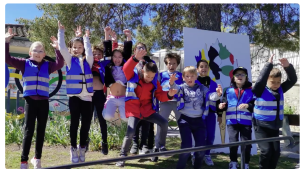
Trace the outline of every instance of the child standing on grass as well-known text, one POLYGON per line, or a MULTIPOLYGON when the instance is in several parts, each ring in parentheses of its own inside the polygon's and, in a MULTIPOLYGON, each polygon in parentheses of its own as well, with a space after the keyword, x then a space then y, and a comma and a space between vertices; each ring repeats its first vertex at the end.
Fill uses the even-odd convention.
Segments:
MULTIPOLYGON (((222 112, 226 110, 226 119, 227 129, 229 136, 229 142, 239 142, 239 136, 241 137, 241 141, 251 140, 252 132, 252 122, 251 124, 253 109, 253 95, 251 85, 252 87, 252 83, 248 81, 248 72, 246 68, 242 67, 237 67, 233 72, 233 77, 231 80, 231 87, 227 88, 227 89, 223 96, 222 102, 218 105, 221 113, 219 113, 218 118, 219 126, 222 122, 222 112)), ((231 162, 229 164, 229 169, 237 169, 238 167, 237 156, 238 146, 233 146, 235 147, 230 147, 230 158, 231 162)), ((249 169, 249 165, 252 145, 246 145, 245 152, 245 169, 249 169)))
MULTIPOLYGON (((285 82, 281 83, 282 74, 280 70, 276 68, 273 68, 273 54, 269 59, 268 63, 266 63, 259 76, 253 88, 253 92, 256 97, 254 109, 253 123, 255 134, 256 139, 260 139, 272 137, 279 137, 279 128, 281 128, 284 114, 284 93, 288 91, 297 81, 297 76, 294 68, 292 64, 290 64, 286 58, 279 59, 281 65, 284 69, 286 71, 287 79, 285 82)), ((259 169, 275 169, 277 165, 280 155, 280 140, 275 142, 268 142, 258 143, 261 153, 260 152, 259 165, 259 169)))
POLYGON ((44 46, 41 42, 37 41, 32 44, 29 50, 30 59, 21 59, 10 56, 9 51, 9 44, 10 40, 14 35, 12 32, 12 28, 9 28, 7 33, 5 35, 5 57, 6 63, 15 68, 21 71, 23 76, 23 96, 25 100, 25 108, 24 135, 22 145, 21 165, 20 168, 23 169, 29 169, 28 162, 27 163, 35 127, 35 121, 37 120, 36 142, 35 151, 35 156, 31 159, 31 163, 34 165, 34 169, 42 168, 41 163, 42 150, 44 141, 45 131, 47 123, 49 107, 49 74, 53 73, 53 72, 62 68, 64 64, 64 60, 61 54, 58 49, 58 43, 55 37, 50 38, 53 44, 51 45, 55 48, 56 58, 56 62, 48 62, 43 60, 46 55, 44 46))
MULTIPOLYGON (((189 66, 184 68, 182 77, 185 83, 176 87, 180 87, 178 94, 178 100, 179 104, 178 109, 181 114, 177 122, 180 131, 181 143, 181 149, 188 148, 192 148, 192 134, 195 141, 195 147, 207 145, 206 144, 205 136, 206 132, 206 126, 204 121, 208 115, 209 107, 209 101, 215 101, 219 100, 222 93, 222 89, 220 85, 216 88, 216 92, 210 92, 208 88, 201 84, 194 83, 197 79, 197 70, 194 66, 189 66)), ((187 161, 191 154, 192 153, 184 153, 179 155, 179 160, 177 164, 177 169, 184 169, 186 165, 187 161)), ((205 152, 201 151, 194 153, 195 159, 194 168, 197 169, 201 168, 203 159, 205 152)))
POLYGON ((64 33, 65 28, 58 20, 58 41, 59 49, 62 54, 67 65, 66 70, 67 70, 66 81, 67 94, 69 98, 69 107, 71 116, 70 131, 71 144, 70 153, 70 158, 72 163, 85 162, 86 143, 88 138, 89 131, 93 113, 92 103, 93 89, 93 76, 91 71, 94 60, 90 42, 89 41, 89 35, 90 33, 88 29, 85 35, 82 39, 81 34, 81 29, 82 28, 78 27, 76 33, 76 38, 72 39, 69 45, 70 50, 71 54, 65 44, 64 33), (81 116, 80 142, 77 148, 77 133, 79 125, 79 120, 81 116))

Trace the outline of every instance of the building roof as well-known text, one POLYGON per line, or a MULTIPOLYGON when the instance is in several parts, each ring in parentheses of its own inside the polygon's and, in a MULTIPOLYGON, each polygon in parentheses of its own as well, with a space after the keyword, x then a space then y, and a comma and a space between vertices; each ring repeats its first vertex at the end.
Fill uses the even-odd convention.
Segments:
POLYGON ((16 34, 12 39, 19 40, 29 41, 28 36, 29 36, 28 31, 28 30, 24 25, 16 24, 5 24, 5 34, 8 30, 8 28, 12 28, 13 29, 13 33, 16 34))

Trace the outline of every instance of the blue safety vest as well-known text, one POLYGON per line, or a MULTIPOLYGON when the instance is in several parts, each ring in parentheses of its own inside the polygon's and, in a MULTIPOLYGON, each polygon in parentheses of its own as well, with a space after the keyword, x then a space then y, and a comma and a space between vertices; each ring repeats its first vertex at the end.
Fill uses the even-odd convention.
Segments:
MULTIPOLYGON (((169 79, 170 81, 170 76, 168 72, 169 71, 164 71, 160 73, 161 81, 160 81, 162 88, 163 91, 168 91, 170 90, 169 79)), ((176 76, 178 79, 174 82, 178 85, 184 84, 183 83, 182 75, 181 73, 176 71, 176 76)), ((174 98, 178 98, 178 95, 176 94, 175 93, 174 98)))
POLYGON ((238 109, 238 107, 239 105, 244 103, 245 104, 249 103, 253 98, 252 88, 247 89, 246 88, 240 98, 238 99, 235 93, 234 88, 231 87, 226 90, 227 98, 227 102, 228 106, 226 114, 226 121, 227 125, 237 124, 237 123, 245 125, 252 125, 252 113, 247 109, 238 109))
POLYGON ((26 96, 39 95, 49 97, 49 70, 48 72, 49 63, 47 62, 45 62, 41 65, 40 70, 38 69, 37 65, 35 65, 28 59, 26 59, 25 66, 25 71, 23 75, 23 96, 26 97, 26 96))
MULTIPOLYGON (((255 102, 254 111, 254 118, 258 120, 265 121, 274 121, 276 117, 277 111, 277 101, 276 99, 269 89, 266 87, 263 92, 261 96, 261 97, 256 98, 255 102)), ((283 92, 281 86, 278 91, 279 91, 280 96, 279 111, 279 116, 280 120, 283 120, 284 112, 284 97, 283 92)))
POLYGON ((67 94, 79 94, 82 92, 83 84, 86 84, 87 91, 90 93, 93 93, 93 77, 91 69, 89 65, 86 60, 85 58, 83 62, 84 70, 84 74, 82 71, 80 66, 80 62, 78 57, 72 57, 71 63, 71 67, 70 71, 68 66, 65 68, 67 69, 66 84, 67 94), (85 82, 83 82, 83 78, 85 78, 85 82))

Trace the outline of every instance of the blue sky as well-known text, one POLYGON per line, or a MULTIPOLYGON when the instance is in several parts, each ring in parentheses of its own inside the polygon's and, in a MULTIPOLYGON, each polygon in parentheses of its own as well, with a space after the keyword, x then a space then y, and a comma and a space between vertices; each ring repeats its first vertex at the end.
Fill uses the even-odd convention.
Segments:
POLYGON ((35 17, 39 17, 43 15, 43 12, 38 10, 36 6, 36 4, 6 4, 5 7, 5 24, 18 24, 18 22, 14 20, 18 19, 16 18, 21 18, 21 17, 25 19, 34 19, 35 17))

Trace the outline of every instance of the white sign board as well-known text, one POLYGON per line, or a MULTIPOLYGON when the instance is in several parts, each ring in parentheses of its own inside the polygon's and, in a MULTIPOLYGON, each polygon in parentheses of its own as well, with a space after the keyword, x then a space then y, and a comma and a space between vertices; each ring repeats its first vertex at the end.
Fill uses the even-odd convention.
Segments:
MULTIPOLYGON (((248 71, 248 77, 251 82, 251 66, 250 53, 249 38, 247 35, 243 35, 226 33, 211 31, 189 28, 183 28, 184 36, 184 67, 189 66, 195 66, 196 68, 197 61, 203 59, 208 61, 210 69, 209 75, 217 84, 221 84, 224 89, 230 86, 230 82, 233 75, 232 73, 234 69, 241 66, 246 68, 248 71)), ((220 129, 218 123, 216 123, 215 139, 214 144, 222 144, 221 140, 220 129)), ((220 152, 229 153, 229 148, 223 148, 221 149, 216 149, 210 151, 212 152, 220 152)), ((257 154, 257 148, 256 144, 252 145, 251 154, 257 154)), ((228 134, 225 130, 225 143, 229 143, 228 134)), ((252 127, 252 139, 255 139, 254 133, 254 129, 252 127)), ((240 154, 240 148, 239 151, 240 154)))

